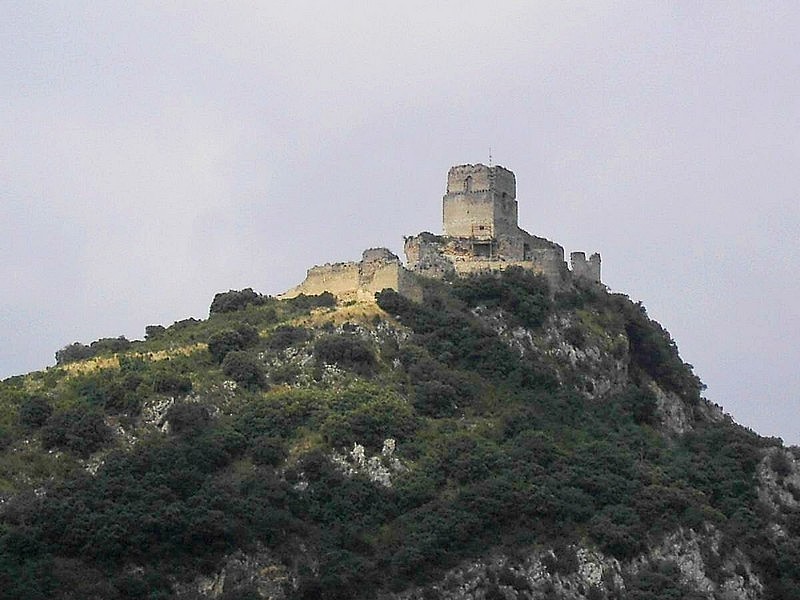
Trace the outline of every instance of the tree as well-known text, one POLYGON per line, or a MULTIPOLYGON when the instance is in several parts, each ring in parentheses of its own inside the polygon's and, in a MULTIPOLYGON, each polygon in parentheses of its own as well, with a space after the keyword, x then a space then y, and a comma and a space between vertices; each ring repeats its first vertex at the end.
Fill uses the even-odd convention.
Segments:
POLYGON ((239 384, 252 389, 262 389, 266 387, 266 378, 261 366, 255 358, 247 352, 236 350, 227 353, 222 363, 222 369, 224 374, 231 378, 239 384))
POLYGON ((45 449, 57 448, 71 452, 85 458, 107 444, 112 438, 111 430, 105 423, 101 413, 85 406, 76 406, 76 407, 55 413, 49 417, 42 429, 42 444, 45 449))
POLYGON ((55 353, 56 365, 62 365, 83 360, 90 358, 94 355, 92 349, 88 346, 79 342, 75 342, 62 348, 55 353))
POLYGON ((20 424, 30 430, 37 429, 43 425, 51 415, 53 410, 48 401, 42 397, 34 396, 24 401, 20 407, 18 415, 20 424))
POLYGON ((373 372, 377 363, 375 355, 369 344, 364 340, 352 335, 329 335, 319 339, 314 346, 314 354, 319 361, 329 364, 334 364, 344 369, 350 370, 362 375, 367 375, 373 372))
POLYGON ((228 329, 215 333, 209 338, 208 345, 208 349, 216 363, 222 363, 226 355, 231 351, 242 350, 255 346, 258 342, 259 337, 258 330, 251 325, 245 324, 241 324, 235 329, 228 329))
POLYGON ((230 290, 228 292, 218 293, 215 295, 210 307, 210 314, 234 312, 241 310, 251 305, 257 306, 265 304, 269 298, 255 292, 251 288, 247 288, 240 291, 230 290))

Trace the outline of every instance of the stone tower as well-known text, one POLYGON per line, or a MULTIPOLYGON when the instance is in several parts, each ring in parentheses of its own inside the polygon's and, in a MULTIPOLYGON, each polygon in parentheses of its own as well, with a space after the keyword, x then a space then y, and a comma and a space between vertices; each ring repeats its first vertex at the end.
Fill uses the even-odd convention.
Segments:
POLYGON ((448 172, 446 193, 443 199, 443 227, 444 235, 459 238, 468 238, 478 240, 490 240, 518 234, 518 208, 516 198, 516 183, 514 173, 500 166, 487 166, 482 164, 454 166, 448 172))
MULTIPOLYGON (((404 248, 409 268, 413 271, 428 276, 441 278, 478 272, 502 270, 512 266, 533 270, 547 276, 554 285, 560 285, 570 272, 564 259, 564 249, 552 241, 531 234, 519 227, 515 174, 502 166, 488 166, 481 164, 466 164, 452 167, 448 172, 446 192, 443 198, 443 235, 437 236, 426 232, 405 238, 404 248)), ((585 253, 573 253, 571 274, 578 278, 600 283, 600 255, 595 253, 587 261, 585 253)))
POLYGON ((382 248, 365 250, 361 261, 316 266, 309 270, 303 282, 281 296, 294 297, 300 294, 317 294, 327 291, 346 301, 372 299, 375 293, 389 287, 415 301, 423 301, 423 289, 414 274, 443 279, 483 272, 501 271, 513 267, 530 270, 545 276, 556 289, 573 278, 600 284, 601 257, 597 253, 587 258, 584 252, 573 252, 570 257, 572 269, 565 264, 563 247, 552 241, 531 234, 519 227, 515 174, 501 166, 488 166, 481 164, 466 164, 452 167, 448 172, 446 192, 443 198, 443 236, 425 232, 403 239, 408 268, 404 267, 397 256, 382 248))

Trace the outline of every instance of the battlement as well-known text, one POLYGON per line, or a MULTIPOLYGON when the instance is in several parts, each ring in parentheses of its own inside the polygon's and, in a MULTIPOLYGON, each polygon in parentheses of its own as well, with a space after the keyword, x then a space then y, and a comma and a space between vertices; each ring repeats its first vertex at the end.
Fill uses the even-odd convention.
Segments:
POLYGON ((597 283, 601 283, 601 258, 599 253, 593 253, 587 261, 585 252, 572 252, 570 255, 570 266, 573 273, 577 277, 597 283))
POLYGON ((481 164, 466 164, 453 167, 449 170, 447 180, 447 194, 461 194, 493 191, 503 197, 516 199, 516 182, 514 173, 501 166, 488 166, 481 164))
POLYGON ((514 235, 517 225, 516 181, 512 172, 500 166, 487 166, 482 164, 453 166, 448 173, 446 193, 443 198, 443 226, 445 235, 463 238, 496 238, 502 236, 514 235))

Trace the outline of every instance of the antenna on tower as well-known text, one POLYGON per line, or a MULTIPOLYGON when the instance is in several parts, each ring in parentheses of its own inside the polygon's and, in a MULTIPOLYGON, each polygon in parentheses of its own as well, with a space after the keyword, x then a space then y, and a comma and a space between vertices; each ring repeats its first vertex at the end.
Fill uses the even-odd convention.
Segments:
POLYGON ((490 167, 493 166, 492 151, 490 146, 489 148, 488 159, 489 165, 490 167))

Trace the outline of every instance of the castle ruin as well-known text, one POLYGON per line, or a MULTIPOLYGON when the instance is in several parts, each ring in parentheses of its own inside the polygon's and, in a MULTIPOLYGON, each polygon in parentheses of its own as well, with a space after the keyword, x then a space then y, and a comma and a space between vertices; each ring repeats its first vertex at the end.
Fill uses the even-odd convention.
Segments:
POLYGON ((385 248, 365 250, 361 262, 338 263, 312 267, 303 282, 282 296, 291 297, 301 294, 318 294, 328 290, 340 299, 353 300, 370 299, 381 289, 392 288, 414 300, 421 300, 421 290, 412 273, 439 279, 486 271, 496 271, 516 266, 542 273, 556 286, 570 277, 599 284, 601 280, 601 259, 598 253, 593 254, 587 259, 584 252, 573 252, 570 256, 570 267, 565 263, 564 249, 554 242, 532 235, 519 227, 515 177, 513 172, 500 166, 470 165, 453 166, 448 172, 446 192, 443 198, 443 235, 437 235, 427 232, 405 238, 404 246, 407 262, 405 268, 398 257, 385 248))

